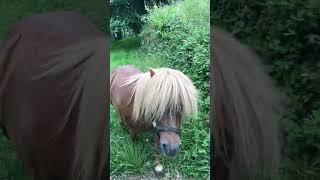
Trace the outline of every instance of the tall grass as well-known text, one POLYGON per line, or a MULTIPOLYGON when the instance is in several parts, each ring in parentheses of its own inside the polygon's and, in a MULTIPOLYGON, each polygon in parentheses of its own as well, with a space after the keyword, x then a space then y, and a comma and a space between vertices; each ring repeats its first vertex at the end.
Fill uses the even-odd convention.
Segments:
POLYGON ((23 180, 27 179, 24 173, 22 164, 17 158, 15 153, 15 149, 12 143, 5 137, 4 137, 2 133, 0 133, 0 179, 17 180, 23 180))

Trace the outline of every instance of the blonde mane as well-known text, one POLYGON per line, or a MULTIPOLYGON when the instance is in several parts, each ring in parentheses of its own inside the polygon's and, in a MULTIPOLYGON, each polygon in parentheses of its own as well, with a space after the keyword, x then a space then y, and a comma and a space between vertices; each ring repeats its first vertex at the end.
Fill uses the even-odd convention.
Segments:
POLYGON ((175 113, 179 112, 183 118, 181 119, 195 117, 197 116, 197 91, 191 80, 185 75, 180 71, 168 68, 160 68, 151 70, 156 73, 151 77, 151 74, 148 72, 135 75, 129 77, 129 79, 122 85, 133 85, 133 94, 130 101, 134 95, 133 112, 132 117, 134 121, 142 120, 151 122, 160 120, 160 119, 166 112, 175 113))

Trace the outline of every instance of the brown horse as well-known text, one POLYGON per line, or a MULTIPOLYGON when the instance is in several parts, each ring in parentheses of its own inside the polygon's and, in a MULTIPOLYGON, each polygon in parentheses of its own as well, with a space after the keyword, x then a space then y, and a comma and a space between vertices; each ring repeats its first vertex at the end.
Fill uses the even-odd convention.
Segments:
POLYGON ((212 80, 213 88, 211 92, 214 100, 213 119, 211 135, 212 145, 215 144, 215 158, 212 159, 211 166, 214 167, 214 174, 217 179, 229 179, 233 180, 242 179, 272 179, 277 177, 280 156, 279 133, 278 124, 282 107, 281 103, 283 96, 275 89, 271 79, 264 70, 261 62, 257 55, 234 39, 230 34, 213 27, 211 34, 211 62, 213 66, 212 73, 212 80))
POLYGON ((106 104, 107 91, 106 86, 107 52, 107 39, 87 19, 75 13, 69 12, 57 12, 35 15, 24 18, 13 27, 0 50, 0 126, 6 131, 9 138, 15 145, 18 157, 23 163, 27 173, 32 179, 41 180, 55 180, 59 179, 72 180, 105 179, 107 167, 106 110, 106 104))
MULTIPOLYGON (((143 73, 138 69, 131 65, 119 67, 112 72, 110 86, 111 84, 110 94, 111 102, 118 112, 120 116, 122 124, 127 124, 131 130, 131 137, 134 141, 138 132, 155 129, 155 147, 167 156, 172 157, 176 156, 179 151, 181 143, 180 136, 180 124, 183 119, 194 117, 197 113, 197 91, 191 80, 185 75, 179 71, 167 68, 162 68, 150 70, 149 72, 143 73)), ((156 160, 156 167, 161 167, 159 156, 157 153, 156 160)))

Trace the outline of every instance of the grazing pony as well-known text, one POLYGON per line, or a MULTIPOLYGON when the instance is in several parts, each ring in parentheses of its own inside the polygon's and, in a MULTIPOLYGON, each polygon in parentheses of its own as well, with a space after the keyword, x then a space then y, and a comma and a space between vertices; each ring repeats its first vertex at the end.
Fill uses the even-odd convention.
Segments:
POLYGON ((36 180, 71 180, 106 179, 107 165, 106 110, 107 104, 106 100, 107 94, 106 84, 107 80, 106 72, 107 64, 107 40, 101 32, 85 18, 73 12, 55 12, 30 16, 19 21, 11 30, 0 50, 0 126, 6 133, 15 146, 18 158, 22 161, 27 175, 36 180))
POLYGON ((229 34, 217 28, 213 28, 211 35, 211 50, 212 54, 211 58, 212 68, 212 96, 214 101, 213 106, 213 119, 211 135, 212 145, 215 144, 214 153, 211 163, 211 167, 213 167, 213 175, 218 179, 230 180, 247 179, 272 179, 277 176, 280 156, 279 133, 279 128, 278 128, 282 106, 281 101, 283 97, 275 88, 271 79, 263 69, 259 58, 250 50, 246 47, 242 45, 229 34))
MULTIPOLYGON (((167 68, 152 69, 145 73, 143 73, 138 69, 132 65, 120 66, 112 72, 110 86, 110 97, 113 105, 120 115, 121 123, 128 125, 131 130, 131 137, 134 141, 138 132, 155 129, 155 144, 157 149, 161 148, 161 152, 167 156, 172 157, 176 156, 179 151, 181 143, 180 136, 180 125, 183 119, 191 118, 197 116, 197 91, 191 80, 180 71, 167 68)), ((155 161, 157 166, 155 167, 161 167, 159 154, 157 153, 155 161)))

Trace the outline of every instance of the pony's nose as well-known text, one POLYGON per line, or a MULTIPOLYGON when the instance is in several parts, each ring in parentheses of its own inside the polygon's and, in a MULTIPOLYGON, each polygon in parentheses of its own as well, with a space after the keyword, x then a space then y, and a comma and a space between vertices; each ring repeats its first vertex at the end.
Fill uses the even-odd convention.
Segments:
POLYGON ((168 157, 173 157, 177 155, 180 149, 181 144, 176 144, 162 143, 161 146, 161 148, 165 155, 170 156, 168 157))

